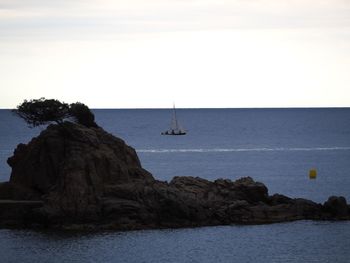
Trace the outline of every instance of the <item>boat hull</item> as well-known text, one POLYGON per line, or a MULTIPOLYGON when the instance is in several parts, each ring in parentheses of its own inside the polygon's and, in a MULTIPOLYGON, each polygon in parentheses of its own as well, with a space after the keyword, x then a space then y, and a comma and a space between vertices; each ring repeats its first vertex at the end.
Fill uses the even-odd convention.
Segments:
POLYGON ((172 136, 186 135, 186 132, 171 132, 165 131, 167 132, 162 132, 161 135, 174 135, 172 136))

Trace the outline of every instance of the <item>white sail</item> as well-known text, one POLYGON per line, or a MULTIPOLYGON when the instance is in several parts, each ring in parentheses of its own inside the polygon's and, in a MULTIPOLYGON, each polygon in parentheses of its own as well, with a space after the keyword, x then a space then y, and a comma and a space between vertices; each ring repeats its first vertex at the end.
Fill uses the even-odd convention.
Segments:
POLYGON ((176 114, 175 105, 173 109, 173 114, 171 124, 171 130, 178 130, 178 123, 176 114))

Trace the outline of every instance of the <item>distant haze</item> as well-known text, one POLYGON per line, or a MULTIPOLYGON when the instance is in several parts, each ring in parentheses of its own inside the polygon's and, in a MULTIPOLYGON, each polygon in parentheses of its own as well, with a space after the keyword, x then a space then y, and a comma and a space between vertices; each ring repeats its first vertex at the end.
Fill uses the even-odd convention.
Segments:
POLYGON ((310 107, 350 106, 350 1, 346 0, 163 0, 44 0, 0 0, 0 108, 12 108, 24 100, 39 97, 56 98, 69 103, 80 101, 94 108, 147 108, 170 107, 174 101, 178 107, 310 107))

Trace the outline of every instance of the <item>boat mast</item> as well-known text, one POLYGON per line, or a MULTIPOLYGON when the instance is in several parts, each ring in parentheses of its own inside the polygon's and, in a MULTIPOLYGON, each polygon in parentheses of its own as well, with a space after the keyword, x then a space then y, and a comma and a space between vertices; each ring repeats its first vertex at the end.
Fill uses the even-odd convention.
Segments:
POLYGON ((176 130, 178 130, 178 124, 176 112, 175 105, 175 103, 173 103, 173 109, 174 113, 175 125, 176 130))

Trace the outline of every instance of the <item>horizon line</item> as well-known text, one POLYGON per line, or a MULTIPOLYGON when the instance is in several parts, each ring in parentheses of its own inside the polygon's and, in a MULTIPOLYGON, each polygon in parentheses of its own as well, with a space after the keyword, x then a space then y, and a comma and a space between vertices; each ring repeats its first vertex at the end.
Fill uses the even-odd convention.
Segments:
MULTIPOLYGON (((210 109, 346 109, 350 108, 350 106, 290 106, 275 106, 277 107, 271 106, 273 107, 176 107, 176 109, 191 109, 195 110, 210 109)), ((116 108, 106 107, 107 108, 101 107, 96 107, 98 108, 92 107, 89 109, 96 110, 160 110, 165 109, 163 110, 173 109, 173 107, 139 107, 141 108, 135 107, 116 108)), ((16 108, 1 108, 0 106, 0 110, 11 110, 16 108)))

